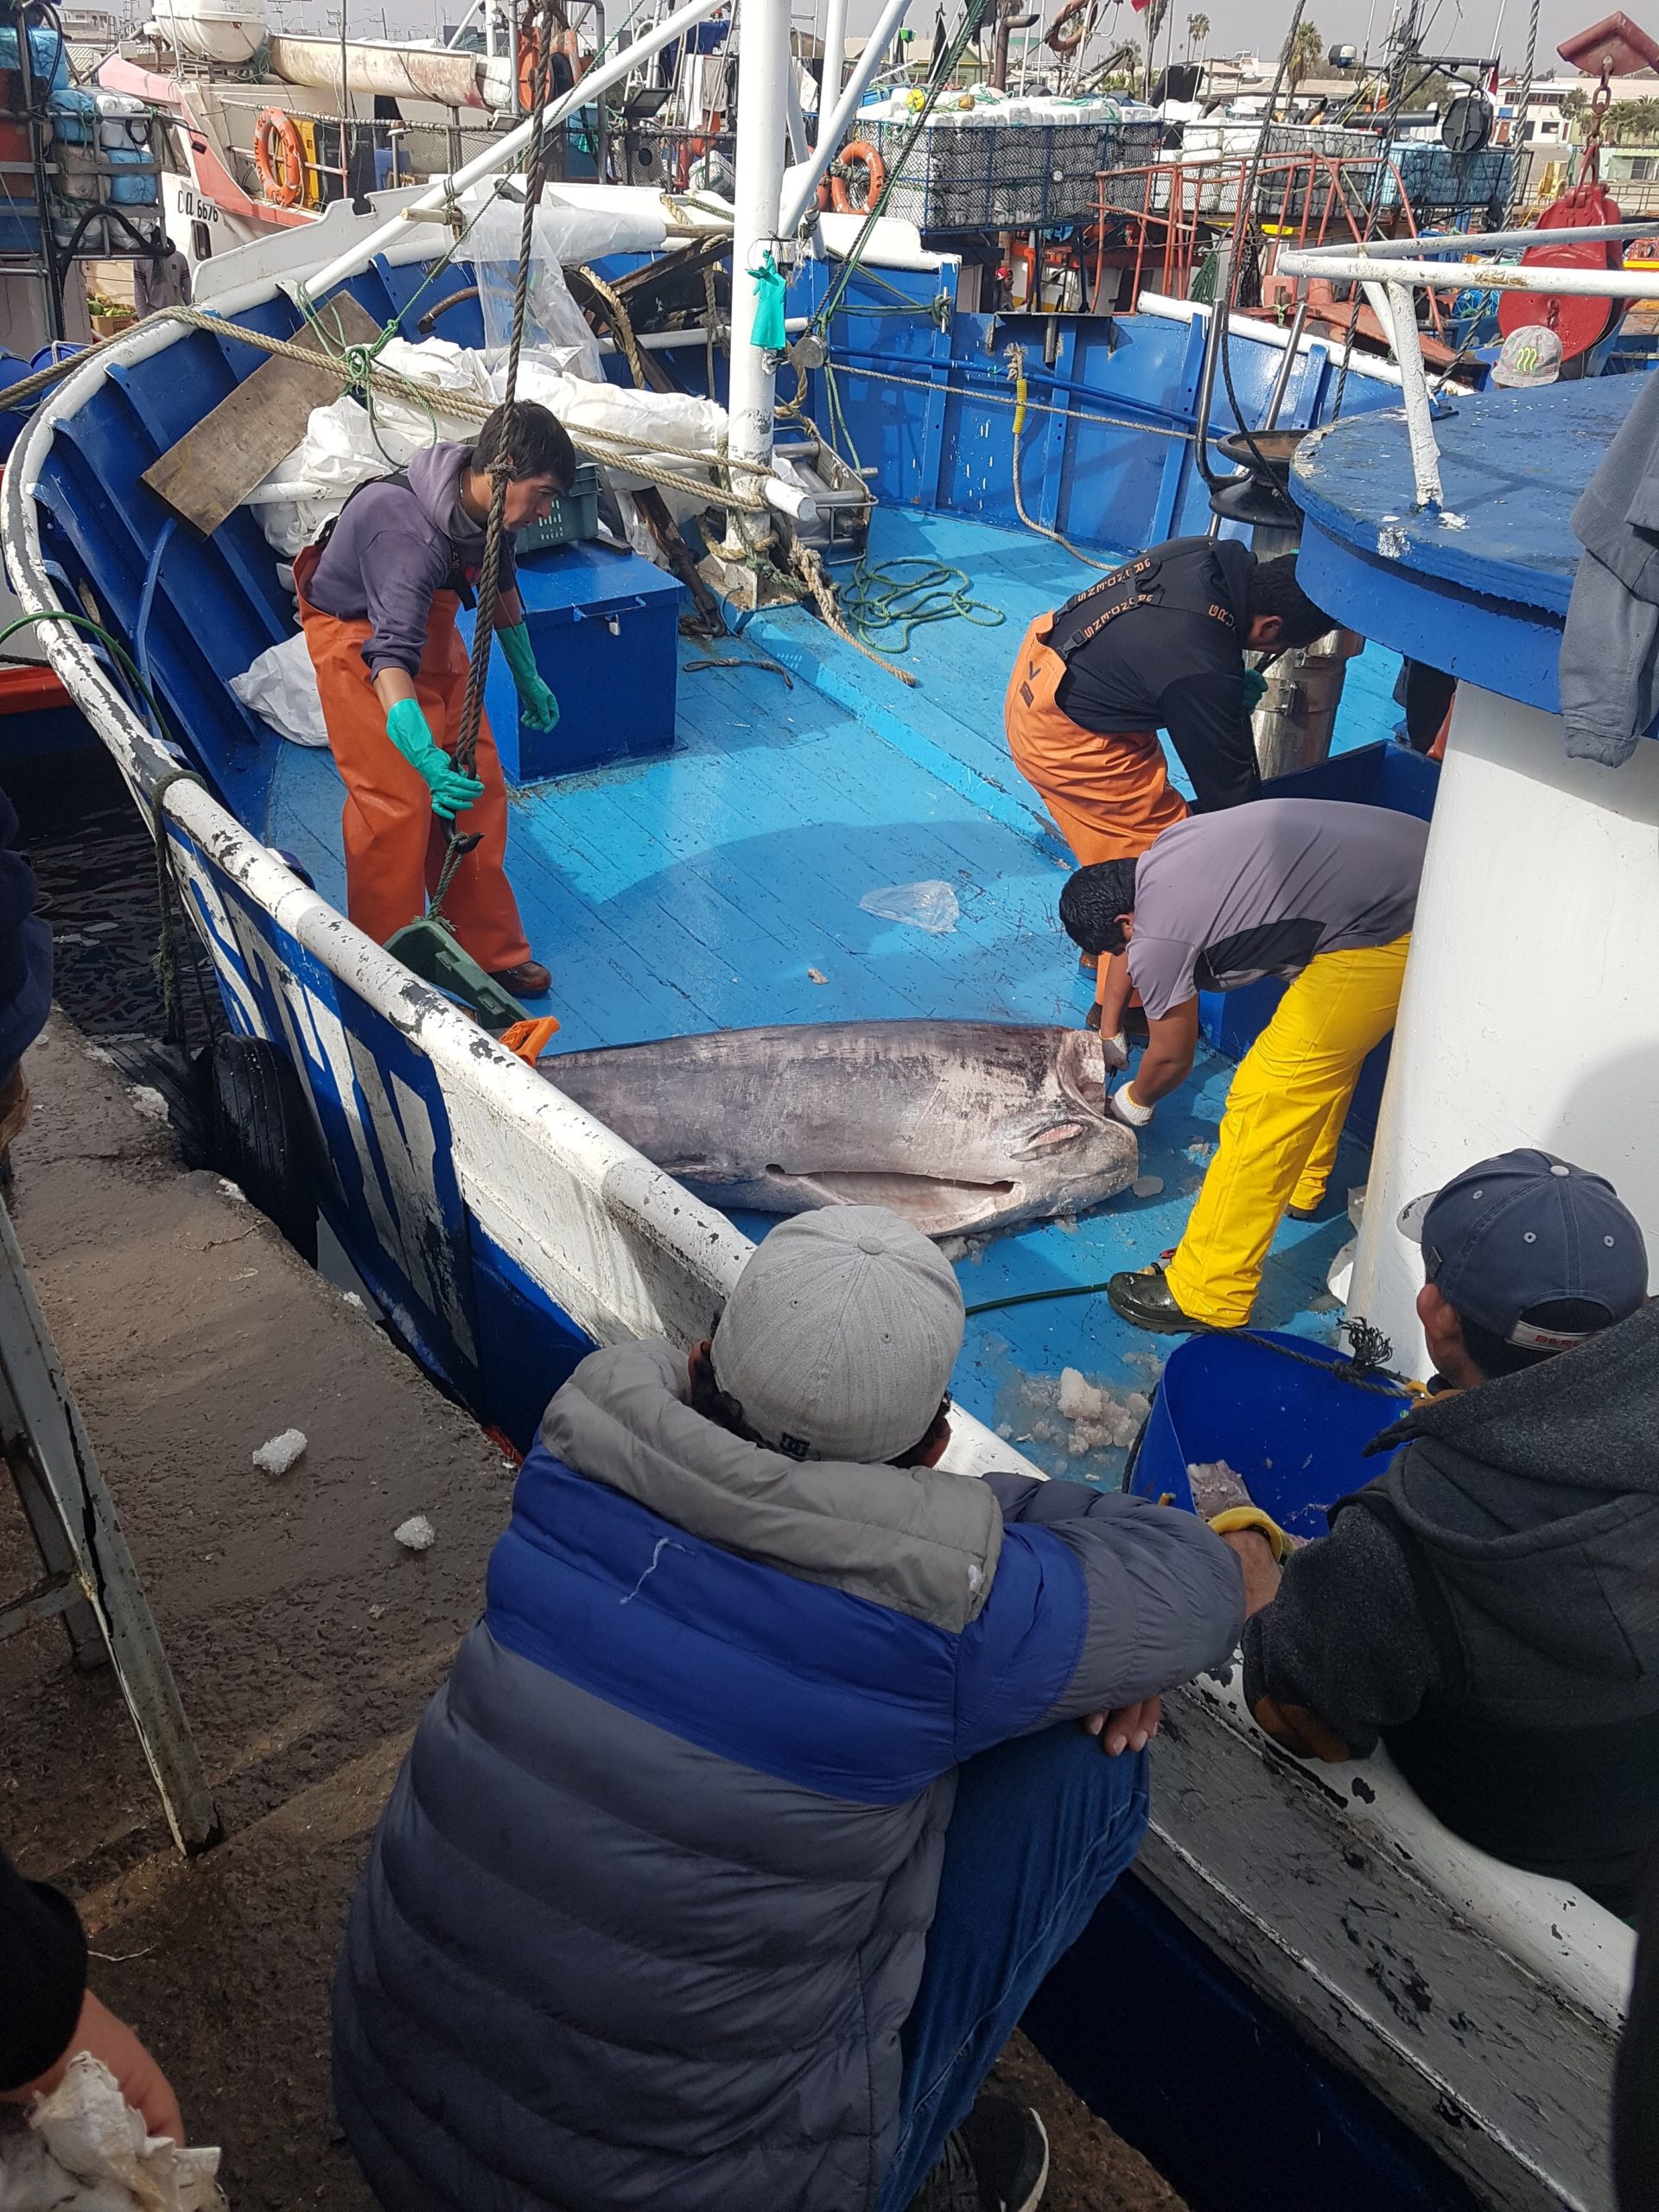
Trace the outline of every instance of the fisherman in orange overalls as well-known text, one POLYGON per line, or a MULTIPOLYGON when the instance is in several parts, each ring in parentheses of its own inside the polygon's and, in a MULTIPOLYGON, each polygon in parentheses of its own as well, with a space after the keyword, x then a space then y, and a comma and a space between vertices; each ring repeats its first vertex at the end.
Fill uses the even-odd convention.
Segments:
MULTIPOLYGON (((1244 664, 1245 650, 1273 652, 1311 644, 1333 625, 1299 589, 1294 556, 1259 563, 1243 543, 1193 537, 1158 544, 1032 623, 1022 643, 1007 691, 1004 716, 1013 760, 1037 791, 1080 864, 1137 857, 1190 808, 1170 782, 1158 729, 1166 728, 1193 787, 1197 811, 1211 811, 1257 798, 1261 785, 1249 718, 1265 680, 1244 664)), ((1130 987, 1122 958, 1103 957, 1098 963, 1096 1003, 1089 1020, 1121 1050, 1130 987)))
POLYGON ((494 615, 495 637, 512 672, 524 718, 535 728, 551 729, 558 718, 557 702, 537 670, 517 586, 512 534, 549 514, 554 499, 571 488, 576 463, 568 435, 546 408, 524 402, 492 413, 474 444, 441 443, 414 455, 405 470, 358 487, 318 546, 305 548, 293 564, 302 620, 315 668, 331 748, 347 791, 342 819, 350 919, 381 944, 425 912, 456 818, 480 841, 457 865, 443 908, 461 946, 513 995, 535 997, 551 988, 549 969, 533 958, 505 872, 506 792, 488 721, 480 716, 472 776, 454 765, 469 661, 454 620, 460 605, 468 605, 483 557, 495 459, 505 443, 510 463, 494 615))

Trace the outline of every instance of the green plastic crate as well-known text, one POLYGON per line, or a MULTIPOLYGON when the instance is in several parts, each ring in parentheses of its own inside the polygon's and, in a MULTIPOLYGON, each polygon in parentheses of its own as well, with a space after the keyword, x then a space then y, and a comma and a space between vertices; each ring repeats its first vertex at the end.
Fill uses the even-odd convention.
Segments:
POLYGON ((560 545, 596 538, 599 533, 599 472, 593 463, 579 463, 570 493, 556 497, 549 517, 518 532, 515 542, 517 553, 521 556, 560 545))

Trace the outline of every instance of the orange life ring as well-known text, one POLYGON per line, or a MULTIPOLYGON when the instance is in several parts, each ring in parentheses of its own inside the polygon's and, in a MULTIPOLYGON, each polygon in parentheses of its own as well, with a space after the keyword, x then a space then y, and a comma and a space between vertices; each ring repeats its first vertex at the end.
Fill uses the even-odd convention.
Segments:
POLYGON ((537 103, 537 82, 540 63, 540 41, 533 19, 533 12, 526 17, 519 31, 518 94, 519 108, 524 114, 533 113, 537 103))
POLYGON ((830 187, 833 207, 838 212, 864 213, 879 199, 887 181, 885 162, 880 151, 868 141, 857 138, 843 146, 834 167, 837 173, 852 162, 863 162, 868 180, 864 200, 856 205, 852 199, 843 174, 831 174, 830 187))
POLYGON ((264 199, 280 207, 291 207, 298 203, 304 189, 305 158, 303 144, 295 123, 285 111, 268 107, 260 111, 255 125, 253 150, 257 170, 264 199), (280 165, 274 156, 278 148, 283 158, 280 165))

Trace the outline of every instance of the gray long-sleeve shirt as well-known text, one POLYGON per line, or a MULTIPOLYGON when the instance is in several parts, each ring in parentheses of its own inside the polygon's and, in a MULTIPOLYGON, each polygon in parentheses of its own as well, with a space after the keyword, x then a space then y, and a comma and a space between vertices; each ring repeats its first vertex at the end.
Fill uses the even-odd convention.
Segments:
MULTIPOLYGON (((486 532, 471 523, 458 503, 459 479, 471 448, 466 443, 445 443, 416 454, 406 467, 407 484, 381 480, 363 486, 346 500, 307 584, 307 598, 321 611, 344 620, 369 619, 373 628, 361 652, 372 676, 395 666, 414 676, 421 664, 434 598, 442 589, 470 588, 483 559, 486 532)), ((499 588, 504 593, 516 587, 516 566, 510 537, 504 533, 499 552, 499 588)))

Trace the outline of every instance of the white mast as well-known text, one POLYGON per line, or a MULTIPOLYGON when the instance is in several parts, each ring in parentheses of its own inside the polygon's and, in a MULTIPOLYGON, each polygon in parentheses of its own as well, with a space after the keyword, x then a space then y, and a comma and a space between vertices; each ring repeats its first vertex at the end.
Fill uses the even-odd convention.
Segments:
POLYGON ((823 142, 823 125, 834 113, 839 99, 843 78, 849 0, 827 0, 823 43, 823 81, 819 103, 819 143, 823 142))
POLYGON ((785 110, 790 54, 790 0, 747 0, 741 23, 732 280, 728 446, 733 459, 769 465, 773 441, 775 375, 768 353, 750 344, 756 290, 747 272, 760 266, 766 251, 777 250, 780 193, 785 162, 785 110))

